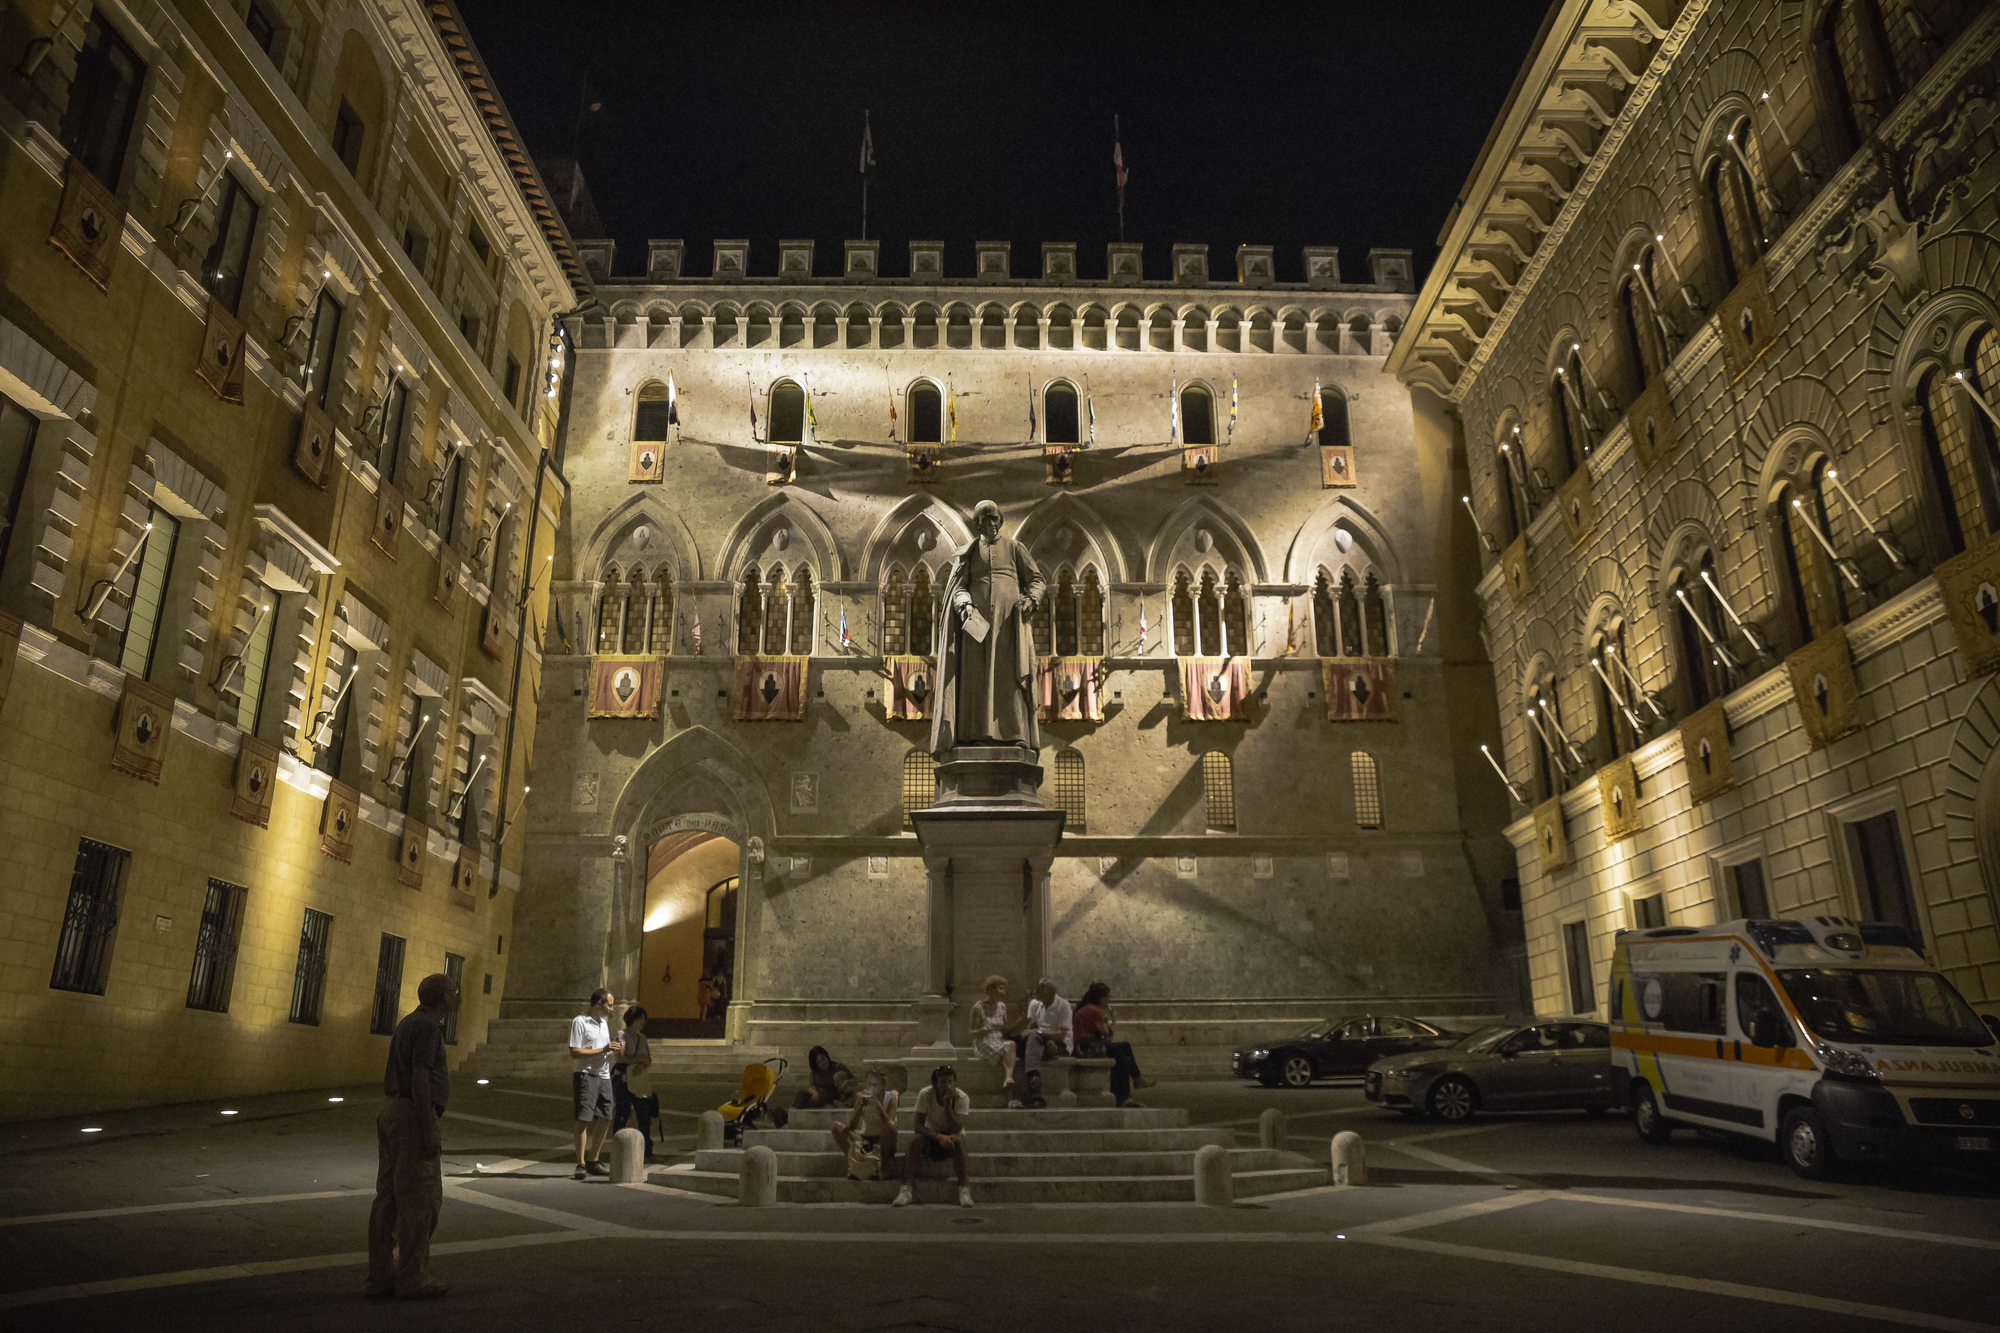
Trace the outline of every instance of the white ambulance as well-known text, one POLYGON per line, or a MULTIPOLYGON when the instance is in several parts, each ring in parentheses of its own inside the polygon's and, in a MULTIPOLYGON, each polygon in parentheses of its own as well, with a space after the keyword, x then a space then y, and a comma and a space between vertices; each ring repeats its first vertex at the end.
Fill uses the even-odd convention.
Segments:
POLYGON ((1615 1077, 1623 1081, 1635 1128, 1644 1141, 1663 1144, 1677 1126, 1721 1130, 1773 1141, 1795 1173, 1817 1179, 1839 1160, 1926 1158, 1966 1165, 2000 1162, 2000 1021, 1981 1018, 1924 958, 1919 944, 1902 926, 1815 915, 1801 920, 1739 920, 1702 928, 1668 927, 1618 932, 1612 965, 1610 1025, 1615 1077))

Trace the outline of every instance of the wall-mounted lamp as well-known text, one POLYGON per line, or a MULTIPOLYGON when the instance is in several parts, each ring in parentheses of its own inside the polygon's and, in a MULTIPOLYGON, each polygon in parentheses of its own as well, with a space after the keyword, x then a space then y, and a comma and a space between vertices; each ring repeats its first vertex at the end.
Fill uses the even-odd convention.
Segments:
POLYGON ((178 237, 192 221, 200 206, 208 201, 217 186, 227 176, 227 165, 234 158, 233 149, 226 150, 223 164, 218 169, 206 190, 199 196, 182 201, 177 207, 175 217, 168 230, 178 237))
POLYGON ((1487 744, 1481 744, 1480 750, 1508 790, 1513 800, 1525 806, 1529 804, 1527 798, 1518 786, 1511 781, 1496 759, 1492 755, 1487 744))
POLYGON ((154 524, 148 522, 143 528, 140 536, 117 570, 110 578, 98 580, 86 595, 87 606, 80 604, 78 613, 86 627, 95 623, 111 593, 122 581, 147 545, 154 524))
POLYGON ((1753 651, 1762 656, 1768 656, 1769 650, 1754 627, 1743 620, 1721 589, 1709 570, 1701 569, 1700 577, 1733 622, 1744 634, 1753 651))
POLYGON ((1877 528, 1851 497, 1840 480, 1836 469, 1828 466, 1825 475, 1832 483, 1836 492, 1852 514, 1858 519, 1882 548, 1894 567, 1901 568, 1906 564, 1906 557, 1877 528))

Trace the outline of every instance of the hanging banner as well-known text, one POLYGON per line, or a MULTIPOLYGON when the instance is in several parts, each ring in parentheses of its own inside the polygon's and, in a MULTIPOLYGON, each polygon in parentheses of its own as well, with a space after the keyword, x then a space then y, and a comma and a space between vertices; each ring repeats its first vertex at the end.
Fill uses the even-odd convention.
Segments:
POLYGON ((22 623, 20 617, 0 610, 0 709, 4 709, 4 705, 13 677, 18 656, 22 623))
POLYGON ((393 561, 398 553, 400 532, 403 525, 403 497, 401 491, 383 478, 378 483, 371 539, 374 545, 393 561))
POLYGON ((601 654, 592 656, 590 695, 586 715, 592 718, 654 719, 658 714, 665 660, 657 656, 601 654))
POLYGON ((799 721, 804 717, 807 656, 749 657, 738 656, 734 664, 733 717, 738 721, 779 720, 799 721))
POLYGON ((170 732, 174 706, 173 696, 127 674, 117 714, 116 741, 111 759, 112 768, 157 785, 160 781, 166 738, 170 732))
POLYGON ((1319 447, 1323 489, 1348 488, 1356 485, 1352 446, 1323 446, 1319 447))
POLYGON ((766 480, 767 485, 787 485, 795 479, 796 471, 797 449, 791 446, 773 446, 768 449, 766 480))
POLYGON ((1103 721, 1100 688, 1104 661, 1100 656, 1047 657, 1038 666, 1038 701, 1045 721, 1103 721))
POLYGON ((926 482, 938 480, 941 473, 941 447, 936 444, 912 443, 906 446, 910 479, 917 481, 926 482))
POLYGON ((1788 655, 1785 663, 1796 703, 1812 750, 1818 750, 1863 727, 1862 707, 1845 626, 1838 626, 1788 655))
POLYGON ((1251 721, 1253 712, 1247 667, 1243 658, 1179 658, 1182 717, 1191 721, 1251 721))
POLYGON ((462 571, 458 553, 450 545, 441 545, 439 553, 438 574, 434 590, 434 602, 448 616, 455 615, 462 571))
POLYGON ((119 246, 126 212, 111 192, 72 154, 65 166, 63 188, 48 239, 101 290, 108 288, 112 260, 119 246))
POLYGON ((502 657, 507 642, 511 636, 512 627, 510 623, 513 611, 496 591, 490 598, 485 610, 481 641, 482 649, 490 656, 497 658, 502 657))
MULTIPOLYGON (((397 876, 399 884, 407 888, 422 891, 429 831, 425 824, 413 818, 405 818, 399 844, 397 876)), ((411 781, 420 780, 412 774, 411 781)))
POLYGON ((341 863, 352 863, 354 829, 359 819, 359 798, 357 790, 337 781, 330 782, 328 794, 324 802, 320 827, 322 852, 341 863))
POLYGON ((230 812, 232 816, 261 828, 268 828, 280 762, 279 746, 244 733, 240 740, 234 778, 234 795, 230 812))
POLYGON ((476 910, 480 855, 476 844, 461 845, 458 857, 454 864, 452 882, 453 906, 467 910, 476 910))
POLYGON ((1551 873, 1564 868, 1569 864, 1570 854, 1560 796, 1549 799, 1534 810, 1535 833, 1538 845, 1539 867, 1543 873, 1551 873))
POLYGON ((208 303, 201 353, 197 368, 198 375, 224 403, 238 404, 242 403, 245 378, 245 330, 237 318, 212 297, 208 303))
POLYGON ((1215 445, 1183 446, 1183 477, 1187 484, 1202 485, 1215 484, 1219 454, 1215 445))
POLYGON ((1045 446, 1045 482, 1051 485, 1073 485, 1075 478, 1075 456, 1076 450, 1074 446, 1045 446))
POLYGON ((1935 572, 1959 653, 1968 674, 1976 677, 2000 669, 2000 539, 1991 539, 1938 565, 1935 572))
POLYGON ((1603 824, 1607 843, 1616 843, 1632 835, 1640 826, 1638 815, 1638 780, 1633 760, 1629 754, 1610 761, 1600 769, 1597 776, 1603 824))
POLYGON ((887 717, 897 720, 930 720, 935 690, 934 667, 930 658, 922 656, 892 656, 887 660, 891 681, 887 717))
POLYGON ((1532 569, 1528 556, 1527 537, 1523 532, 1501 554, 1503 577, 1513 602, 1518 606, 1524 602, 1533 588, 1532 569))
POLYGON ((328 483, 331 462, 335 453, 335 436, 332 421, 313 393, 308 392, 301 416, 292 457, 293 466, 302 477, 317 488, 324 489, 328 483))
POLYGON ((1397 699, 1394 662, 1389 660, 1321 659, 1322 680, 1329 720, 1339 722, 1382 720, 1393 721, 1397 719, 1397 699))
POLYGON ((664 441, 635 441, 631 442, 628 481, 634 483, 655 483, 663 481, 664 471, 664 441))
POLYGON ((1684 718, 1679 727, 1684 759, 1688 775, 1688 799, 1695 804, 1703 804, 1733 787, 1733 770, 1728 721, 1722 700, 1717 700, 1684 718))

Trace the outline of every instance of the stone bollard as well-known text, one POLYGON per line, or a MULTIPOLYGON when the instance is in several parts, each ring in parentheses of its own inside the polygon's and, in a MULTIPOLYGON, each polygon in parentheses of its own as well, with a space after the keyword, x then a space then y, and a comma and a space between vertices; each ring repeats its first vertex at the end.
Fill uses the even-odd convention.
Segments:
POLYGON ((1261 1148, 1285 1151, 1288 1145, 1288 1133, 1286 1120, 1283 1112, 1275 1108, 1267 1108, 1259 1116, 1259 1142, 1261 1148))
POLYGON ((696 1150, 707 1150, 722 1149, 725 1141, 724 1120, 718 1111, 710 1110, 702 1113, 699 1119, 696 1140, 696 1150))
POLYGON ((646 1178, 645 1139, 638 1129, 629 1127, 618 1131, 612 1136, 610 1178, 614 1184, 643 1182, 646 1178))
POLYGON ((1331 1146, 1332 1180, 1333 1185, 1358 1186, 1368 1183, 1363 1142, 1357 1132, 1345 1131, 1334 1135, 1331 1146))
POLYGON ((1233 1176, 1230 1150, 1210 1143, 1198 1149, 1195 1154, 1193 1179, 1196 1204, 1202 1206, 1233 1207, 1233 1176))
POLYGON ((739 1176, 739 1206, 774 1206, 777 1201, 777 1157, 771 1148, 759 1146, 742 1152, 739 1176))

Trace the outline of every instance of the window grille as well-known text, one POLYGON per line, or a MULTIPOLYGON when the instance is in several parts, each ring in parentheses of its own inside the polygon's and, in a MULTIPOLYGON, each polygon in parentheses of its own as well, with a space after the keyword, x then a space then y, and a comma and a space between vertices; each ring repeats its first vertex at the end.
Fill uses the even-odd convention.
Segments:
POLYGON ((155 505, 150 514, 151 530, 144 535, 145 550, 139 561, 121 648, 120 667, 127 675, 149 678, 160 620, 180 530, 180 521, 155 505))
POLYGON ((1354 789, 1355 821, 1359 829, 1381 829, 1383 818, 1377 762, 1370 753, 1358 751, 1351 755, 1351 769, 1354 789))
POLYGON ((198 932, 186 1003, 188 1008, 224 1013, 228 1010, 247 889, 210 877, 198 932))
MULTIPOLYGON (((448 952, 444 956, 444 972, 462 992, 465 957, 448 952)), ((456 1045, 458 1034, 458 1011, 455 1007, 448 1012, 444 1025, 444 1039, 446 1045, 456 1045)))
POLYGON ((1083 585, 1079 600, 1078 620, 1079 624, 1079 647, 1082 654, 1089 656, 1101 656, 1104 652, 1104 606, 1102 586, 1096 568, 1085 570, 1083 585))
POLYGON ((792 655, 807 656, 813 652, 816 606, 814 599, 812 574, 808 568, 802 566, 798 571, 788 608, 790 620, 789 650, 792 655))
POLYGON ((1057 804, 1065 813, 1065 832, 1080 834, 1086 831, 1086 771, 1084 758, 1075 750, 1064 750, 1057 754, 1054 766, 1054 789, 1057 804))
POLYGON ((1217 830, 1234 830, 1236 826, 1236 808, 1232 762, 1227 754, 1217 751, 1209 751, 1202 754, 1201 765, 1206 827, 1217 830))
POLYGON ((912 576, 910 599, 910 629, 909 636, 910 652, 921 655, 931 655, 935 648, 935 630, 936 620, 931 579, 927 569, 918 565, 912 576))
POLYGON ((921 747, 909 749, 904 758, 902 770, 902 784, 903 828, 913 828, 912 814, 917 811, 927 809, 932 805, 935 797, 935 771, 931 755, 921 747))
POLYGON ((100 995, 104 994, 116 929, 123 875, 130 853, 89 839, 80 840, 50 984, 50 988, 100 995))
POLYGON ((1572 1013, 1591 1013, 1596 1009, 1595 995, 1586 922, 1578 921, 1566 924, 1563 929, 1568 975, 1570 1007, 1572 1013))
POLYGON ((1177 573, 1171 599, 1171 614, 1173 643, 1176 656, 1188 657, 1195 655, 1195 635, 1194 604, 1187 573, 1183 570, 1177 573))
POLYGON ((380 939, 378 966, 371 1012, 370 1033, 378 1035, 392 1035, 399 1017, 398 1012, 406 939, 384 932, 380 939))
POLYGON ((906 654, 909 650, 909 604, 902 571, 898 568, 891 568, 883 592, 883 653, 890 655, 906 654))

